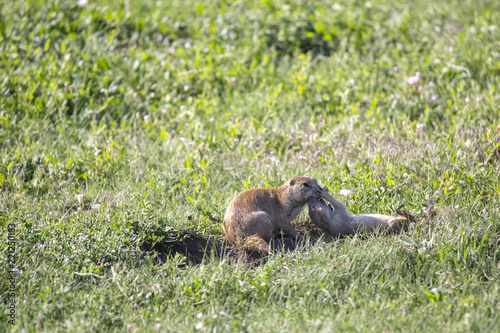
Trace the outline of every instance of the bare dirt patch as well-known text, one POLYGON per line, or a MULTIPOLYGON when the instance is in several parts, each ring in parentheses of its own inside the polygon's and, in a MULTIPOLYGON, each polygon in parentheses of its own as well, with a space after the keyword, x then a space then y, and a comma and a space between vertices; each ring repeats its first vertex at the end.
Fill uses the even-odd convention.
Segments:
MULTIPOLYGON (((141 250, 148 252, 156 252, 156 259, 158 263, 166 262, 167 258, 179 254, 185 257, 188 264, 199 264, 205 260, 212 258, 222 259, 226 259, 233 263, 241 263, 250 267, 256 267, 266 262, 268 257, 263 255, 258 252, 248 248, 244 248, 236 247, 211 237, 207 238, 193 233, 184 233, 180 232, 173 238, 171 237, 153 244, 146 242, 142 244, 141 250)), ((304 222, 297 226, 297 230, 304 235, 308 235, 309 243, 314 244, 320 239, 327 241, 332 241, 333 237, 322 237, 323 233, 311 223, 304 222)), ((292 238, 286 237, 280 237, 271 241, 271 249, 273 253, 282 253, 296 250, 299 245, 292 238)))
MULTIPOLYGON (((159 242, 152 244, 146 242, 141 246, 141 250, 148 252, 156 252, 157 256, 156 258, 158 265, 164 262, 170 257, 180 254, 186 258, 186 264, 199 264, 206 260, 213 258, 221 260, 226 259, 230 262, 235 264, 239 263, 251 267, 256 267, 268 261, 268 256, 263 255, 249 248, 236 247, 211 237, 207 238, 194 233, 182 232, 178 232, 176 235, 159 242)), ((309 244, 313 245, 319 242, 330 243, 345 237, 333 237, 328 235, 309 221, 305 220, 296 222, 295 227, 300 234, 305 235, 309 244)), ((303 248, 300 243, 297 244, 292 238, 286 237, 272 239, 270 246, 273 253, 281 253, 294 251, 303 248)))

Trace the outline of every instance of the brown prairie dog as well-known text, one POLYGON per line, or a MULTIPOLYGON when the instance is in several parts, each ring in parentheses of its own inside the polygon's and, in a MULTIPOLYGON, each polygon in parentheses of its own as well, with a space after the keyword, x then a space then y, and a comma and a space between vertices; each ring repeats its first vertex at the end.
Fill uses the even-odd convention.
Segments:
POLYGON ((351 235, 357 233, 368 233, 376 231, 397 231, 405 227, 408 223, 411 216, 406 212, 397 210, 397 213, 403 216, 395 217, 379 214, 352 215, 343 204, 327 192, 325 190, 321 196, 331 203, 334 209, 328 206, 321 198, 315 197, 309 198, 309 214, 313 222, 318 226, 333 236, 346 235, 351 235))
POLYGON ((240 241, 246 240, 255 244, 261 253, 268 254, 270 240, 281 233, 285 236, 298 240, 302 237, 294 228, 291 223, 304 208, 310 198, 322 195, 324 191, 319 185, 315 178, 303 177, 294 177, 278 188, 264 189, 252 189, 241 192, 231 201, 225 213, 223 221, 223 228, 227 239, 231 244, 236 244, 240 241))

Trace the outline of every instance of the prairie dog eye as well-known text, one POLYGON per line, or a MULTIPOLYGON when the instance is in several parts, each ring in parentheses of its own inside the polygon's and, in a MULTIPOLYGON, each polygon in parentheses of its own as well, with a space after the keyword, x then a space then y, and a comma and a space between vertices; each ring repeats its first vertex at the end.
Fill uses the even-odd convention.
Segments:
POLYGON ((308 187, 309 187, 311 186, 307 183, 303 183, 303 186, 308 187))

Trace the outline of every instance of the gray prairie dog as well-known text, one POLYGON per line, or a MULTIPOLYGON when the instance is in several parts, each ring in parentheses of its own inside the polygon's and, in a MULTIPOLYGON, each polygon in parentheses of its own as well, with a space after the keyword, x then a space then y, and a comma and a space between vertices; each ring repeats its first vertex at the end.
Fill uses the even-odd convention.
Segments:
POLYGON ((264 189, 249 189, 238 194, 230 203, 224 215, 223 224, 224 233, 229 243, 236 244, 245 241, 252 243, 264 254, 269 254, 269 242, 276 236, 281 234, 286 237, 290 237, 297 241, 302 237, 294 228, 291 223, 300 213, 311 197, 317 197, 323 195, 324 189, 320 187, 316 179, 309 177, 294 177, 278 188, 264 189))
POLYGON ((397 213, 403 216, 395 217, 380 214, 352 215, 342 203, 325 191, 322 196, 332 204, 334 209, 328 205, 321 197, 311 197, 308 202, 309 206, 309 214, 312 222, 332 236, 348 235, 352 235, 356 233, 368 233, 378 231, 388 231, 395 232, 407 226, 412 216, 408 213, 400 210, 396 210, 397 213))

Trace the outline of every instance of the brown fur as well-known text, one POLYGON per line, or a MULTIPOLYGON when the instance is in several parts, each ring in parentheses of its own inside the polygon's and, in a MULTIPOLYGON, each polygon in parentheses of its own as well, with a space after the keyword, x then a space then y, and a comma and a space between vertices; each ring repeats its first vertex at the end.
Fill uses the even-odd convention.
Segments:
POLYGON ((378 231, 388 231, 395 232, 407 226, 412 216, 405 212, 397 210, 397 213, 405 216, 395 217, 380 214, 352 215, 343 204, 325 191, 322 195, 327 200, 333 205, 333 210, 322 198, 313 197, 309 199, 309 214, 312 222, 332 236, 349 235, 357 233, 368 233, 378 231))
POLYGON ((291 223, 300 213, 311 197, 317 197, 325 192, 318 184, 315 178, 308 177, 294 177, 278 188, 264 189, 252 189, 241 192, 231 201, 225 213, 223 221, 223 227, 226 238, 231 244, 239 244, 243 241, 252 242, 264 255, 269 253, 269 242, 275 237, 281 234, 299 241, 301 237, 291 223))

